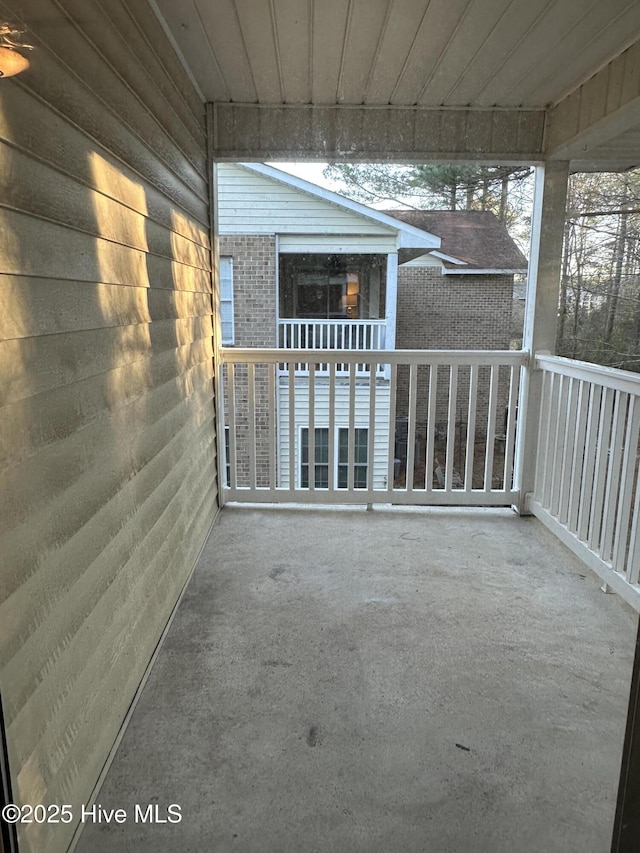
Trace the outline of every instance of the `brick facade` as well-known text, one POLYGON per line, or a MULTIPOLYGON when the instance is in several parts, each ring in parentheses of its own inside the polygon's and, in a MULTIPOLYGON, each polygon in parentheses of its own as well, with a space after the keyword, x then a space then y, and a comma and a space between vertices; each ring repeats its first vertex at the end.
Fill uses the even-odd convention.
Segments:
MULTIPOLYGON (((510 347, 513 275, 442 275, 438 267, 400 267, 398 271, 396 349, 504 350, 510 347)), ((416 416, 417 458, 424 455, 429 391, 429 368, 419 368, 416 416)), ((449 368, 439 368, 436 413, 436 456, 446 433, 449 397, 449 368)), ((456 436, 460 445, 464 444, 468 418, 469 368, 459 368, 456 413, 456 436)), ((481 368, 479 374, 476 419, 476 437, 481 440, 485 437, 490 387, 490 368, 481 368)), ((406 418, 408 413, 409 369, 401 366, 398 371, 396 410, 396 418, 406 418)), ((504 418, 509 392, 508 371, 503 368, 499 371, 497 435, 504 432, 504 418)), ((459 468, 462 460, 459 456, 456 463, 459 468)))
POLYGON ((272 348, 276 346, 276 298, 277 290, 276 273, 275 236, 220 236, 220 255, 233 257, 234 314, 235 326, 235 346, 272 348))
POLYGON ((513 275, 442 275, 439 268, 399 266, 398 273, 396 348, 401 349, 509 349, 513 285, 513 275))
MULTIPOLYGON (((277 290, 276 273, 275 236, 242 235, 244 236, 220 236, 220 255, 233 257, 234 325, 235 347, 248 347, 271 348, 276 346, 276 298, 277 290)), ((235 402, 237 481, 239 486, 249 486, 249 451, 250 437, 248 411, 248 374, 246 365, 237 365, 235 371, 235 402)), ((267 367, 258 364, 255 371, 255 429, 256 477, 258 486, 268 486, 269 459, 268 452, 269 421, 268 416, 268 386, 267 367)), ((225 388, 225 401, 228 401, 228 388, 225 388)), ((228 412, 224 413, 228 424, 228 412)))

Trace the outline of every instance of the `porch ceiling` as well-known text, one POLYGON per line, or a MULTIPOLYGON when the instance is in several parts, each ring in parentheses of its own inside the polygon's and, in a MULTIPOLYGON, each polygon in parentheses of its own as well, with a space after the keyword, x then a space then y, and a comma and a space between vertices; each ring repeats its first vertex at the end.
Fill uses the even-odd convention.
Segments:
MULTIPOLYGON (((636 51, 615 67, 621 78, 603 82, 598 93, 583 88, 586 82, 636 43, 640 34, 640 4, 635 0, 438 0, 186 0, 154 0, 205 100, 212 102, 261 106, 298 105, 464 110, 543 111, 547 120, 555 106, 554 121, 565 131, 557 150, 587 167, 602 166, 625 167, 640 162, 636 133, 640 127, 640 106, 636 91, 639 66, 636 51), (588 100, 588 115, 581 114, 569 140, 565 128, 575 106, 567 97, 576 92, 588 100), (569 149, 567 143, 594 125, 610 122, 616 112, 610 135, 601 131, 597 142, 579 140, 569 149), (625 101, 612 104, 609 87, 635 90, 625 101), (622 107, 625 114, 623 125, 619 122, 622 107)), ((471 155, 478 156, 471 139, 467 141, 471 155)), ((398 160, 407 151, 400 145, 398 160)), ((554 155, 548 146, 543 153, 554 155)))

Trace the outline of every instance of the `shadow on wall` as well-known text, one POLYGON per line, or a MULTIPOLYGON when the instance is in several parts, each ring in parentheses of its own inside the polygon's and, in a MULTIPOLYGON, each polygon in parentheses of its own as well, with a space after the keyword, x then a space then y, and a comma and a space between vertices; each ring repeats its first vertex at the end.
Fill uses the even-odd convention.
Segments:
MULTIPOLYGON (((0 314, 0 397, 3 409, 0 430, 0 549, 6 558, 0 582, 0 675, 14 793, 20 803, 71 803, 75 814, 90 795, 169 614, 197 554, 201 529, 214 501, 211 305, 207 234, 153 190, 132 179, 114 162, 92 149, 73 161, 74 176, 50 169, 33 156, 52 144, 50 134, 25 133, 25 118, 6 89, 0 90, 0 136, 13 144, 0 146, 0 159, 8 188, 0 218, 2 231, 0 293, 5 310, 0 314)), ((23 850, 66 849, 75 826, 34 824, 24 826, 20 839, 23 850)), ((73 129, 73 151, 91 144, 73 129)), ((15 95, 27 105, 24 90, 15 95)))

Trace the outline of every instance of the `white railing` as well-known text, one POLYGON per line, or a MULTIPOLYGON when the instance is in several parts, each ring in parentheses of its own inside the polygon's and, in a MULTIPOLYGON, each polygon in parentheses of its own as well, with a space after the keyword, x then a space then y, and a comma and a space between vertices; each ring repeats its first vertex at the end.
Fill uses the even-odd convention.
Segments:
POLYGON ((278 319, 278 347, 285 349, 374 350, 383 350, 385 345, 386 320, 367 320, 329 319, 325 320, 303 319, 278 319))
MULTIPOLYGON (((386 320, 344 320, 278 319, 278 347, 288 350, 322 350, 353 351, 384 350, 386 333, 386 320)), ((342 360, 335 364, 336 376, 348 375, 349 363, 342 360)), ((297 375, 309 375, 309 361, 295 363, 295 371, 297 375)), ((330 364, 326 361, 316 363, 316 374, 321 375, 328 375, 330 364)), ((360 362, 356 367, 357 376, 368 375, 369 366, 360 362)), ((288 367, 281 361, 279 371, 282 376, 288 372, 288 367)), ((379 367, 377 372, 381 374, 383 368, 379 367)))
POLYGON ((640 375, 557 357, 538 355, 535 363, 543 372, 543 384, 535 488, 530 504, 531 511, 593 569, 597 572, 607 585, 620 594, 634 607, 640 611, 640 480, 638 476, 638 450, 640 426, 640 375))
POLYGON ((505 506, 517 503, 518 493, 513 481, 517 402, 521 372, 527 358, 523 352, 465 351, 375 351, 287 350, 282 373, 284 351, 229 348, 221 351, 219 381, 219 419, 226 432, 220 467, 223 500, 255 502, 428 504, 433 505, 505 506), (303 360, 308 366, 308 376, 296 375, 295 366, 303 360), (357 371, 362 363, 369 367, 365 377, 357 371), (327 364, 327 374, 320 373, 317 364, 327 364), (346 375, 338 375, 338 366, 346 364, 346 375))

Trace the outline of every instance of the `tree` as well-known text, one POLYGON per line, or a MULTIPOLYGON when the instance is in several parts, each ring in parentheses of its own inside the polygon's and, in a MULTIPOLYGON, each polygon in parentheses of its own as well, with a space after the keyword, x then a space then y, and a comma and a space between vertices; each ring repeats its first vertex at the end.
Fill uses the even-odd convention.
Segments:
POLYGON ((332 164, 324 171, 325 176, 342 184, 341 190, 348 196, 368 204, 389 203, 426 209, 443 208, 452 210, 463 209, 491 210, 507 224, 522 213, 518 205, 513 205, 513 188, 525 182, 531 173, 530 167, 514 166, 489 166, 452 163, 440 165, 346 164, 332 164))

